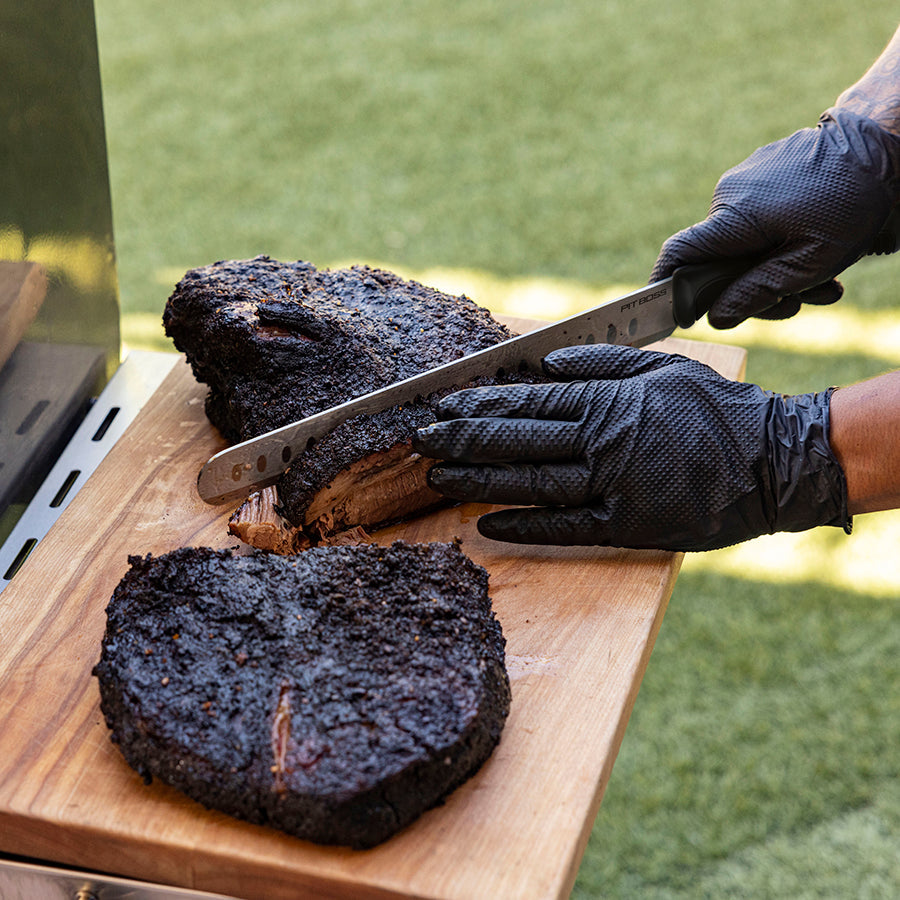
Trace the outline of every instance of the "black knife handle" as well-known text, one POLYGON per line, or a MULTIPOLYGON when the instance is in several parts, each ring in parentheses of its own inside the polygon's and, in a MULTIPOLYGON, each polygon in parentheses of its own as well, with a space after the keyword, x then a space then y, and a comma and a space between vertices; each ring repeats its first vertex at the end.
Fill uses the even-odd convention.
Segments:
MULTIPOLYGON (((758 261, 746 258, 722 260, 706 264, 683 266, 673 273, 673 310, 675 321, 679 327, 688 328, 707 313, 715 301, 732 281, 755 265, 758 261)), ((895 253, 900 247, 900 207, 894 207, 866 255, 885 255, 895 253)))
POLYGON ((739 276, 753 267, 755 261, 743 258, 739 259, 720 260, 712 263, 683 266, 674 271, 672 278, 673 313, 677 325, 682 328, 688 328, 707 313, 714 302, 728 286, 739 276))

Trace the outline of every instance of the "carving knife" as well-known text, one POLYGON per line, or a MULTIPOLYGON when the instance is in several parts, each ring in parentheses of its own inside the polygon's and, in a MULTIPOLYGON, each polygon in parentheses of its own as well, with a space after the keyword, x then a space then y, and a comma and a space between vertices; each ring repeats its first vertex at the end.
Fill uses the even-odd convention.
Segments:
POLYGON ((202 499, 211 504, 233 501, 275 482, 296 457, 342 422, 359 415, 369 415, 421 399, 438 390, 466 385, 476 377, 514 371, 541 371, 541 359, 551 351, 566 346, 603 342, 640 347, 668 336, 678 327, 687 328, 707 313, 714 300, 734 278, 750 266, 745 260, 679 268, 672 277, 646 286, 575 315, 476 352, 225 449, 209 459, 198 474, 198 491, 202 499))

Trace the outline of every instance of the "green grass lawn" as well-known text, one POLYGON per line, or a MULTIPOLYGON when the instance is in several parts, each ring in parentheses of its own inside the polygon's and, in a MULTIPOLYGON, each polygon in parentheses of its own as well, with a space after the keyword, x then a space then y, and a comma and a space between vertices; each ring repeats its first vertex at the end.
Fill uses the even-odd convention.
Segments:
MULTIPOLYGON (((877 56, 898 23, 896 4, 883 0, 763 0, 753 3, 645 0, 489 0, 299 3, 294 0, 188 0, 177 7, 155 0, 96 0, 125 340, 128 345, 171 349, 161 332, 161 310, 176 280, 190 266, 260 253, 328 265, 370 261, 470 296, 496 311, 555 318, 644 282, 667 235, 703 216, 718 175, 761 144, 811 123, 877 56)), ((862 517, 851 539, 830 529, 686 559, 575 887, 574 897, 890 897, 900 884, 900 731, 899 516, 862 517)), ((690 336, 741 343, 751 351, 747 377, 777 391, 806 391, 862 378, 896 365, 900 350, 900 259, 866 259, 847 274, 844 300, 786 323, 749 324, 724 335, 699 325, 690 336)))

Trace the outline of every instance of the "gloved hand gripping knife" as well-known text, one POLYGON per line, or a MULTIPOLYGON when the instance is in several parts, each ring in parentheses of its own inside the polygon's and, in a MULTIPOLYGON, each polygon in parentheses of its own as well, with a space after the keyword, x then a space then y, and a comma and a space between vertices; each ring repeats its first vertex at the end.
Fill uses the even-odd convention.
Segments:
POLYGON ((750 316, 779 320, 795 315, 803 303, 826 304, 839 300, 844 289, 835 277, 867 253, 891 253, 900 245, 895 207, 900 199, 900 139, 868 118, 839 107, 824 112, 815 128, 804 128, 783 139, 762 147, 721 176, 715 189, 707 218, 667 239, 652 270, 651 281, 666 277, 679 267, 740 258, 749 264, 711 307, 708 318, 713 327, 731 328, 750 316))

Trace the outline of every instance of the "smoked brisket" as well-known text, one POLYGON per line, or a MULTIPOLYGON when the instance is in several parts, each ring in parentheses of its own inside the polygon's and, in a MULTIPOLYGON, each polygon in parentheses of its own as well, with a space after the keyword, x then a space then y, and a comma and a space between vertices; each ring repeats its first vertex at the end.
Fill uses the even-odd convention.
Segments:
MULTIPOLYGON (((165 330, 189 361, 198 380, 209 386, 206 408, 209 418, 229 441, 242 441, 511 337, 510 331, 465 296, 453 297, 383 270, 363 266, 321 271, 306 262, 283 263, 263 256, 243 261, 223 261, 187 272, 169 299, 164 314, 165 330)), ((375 526, 443 502, 424 482, 428 463, 411 452, 410 439, 416 428, 434 422, 437 395, 345 423, 291 462, 272 499, 254 500, 258 520, 278 514, 286 520, 286 531, 300 529, 300 543, 360 525, 375 526)), ((291 550, 292 537, 284 537, 285 549, 291 550)), ((233 528, 245 540, 248 532, 233 528)))
POLYGON ((312 841, 366 848, 383 841, 437 803, 481 767, 497 743, 509 708, 509 684, 504 665, 504 640, 488 599, 488 574, 462 553, 457 544, 395 544, 388 546, 318 547, 291 558, 254 551, 241 556, 205 548, 183 548, 161 556, 133 557, 109 604, 101 658, 94 671, 99 680, 102 712, 127 762, 148 781, 157 777, 208 807, 312 841))

